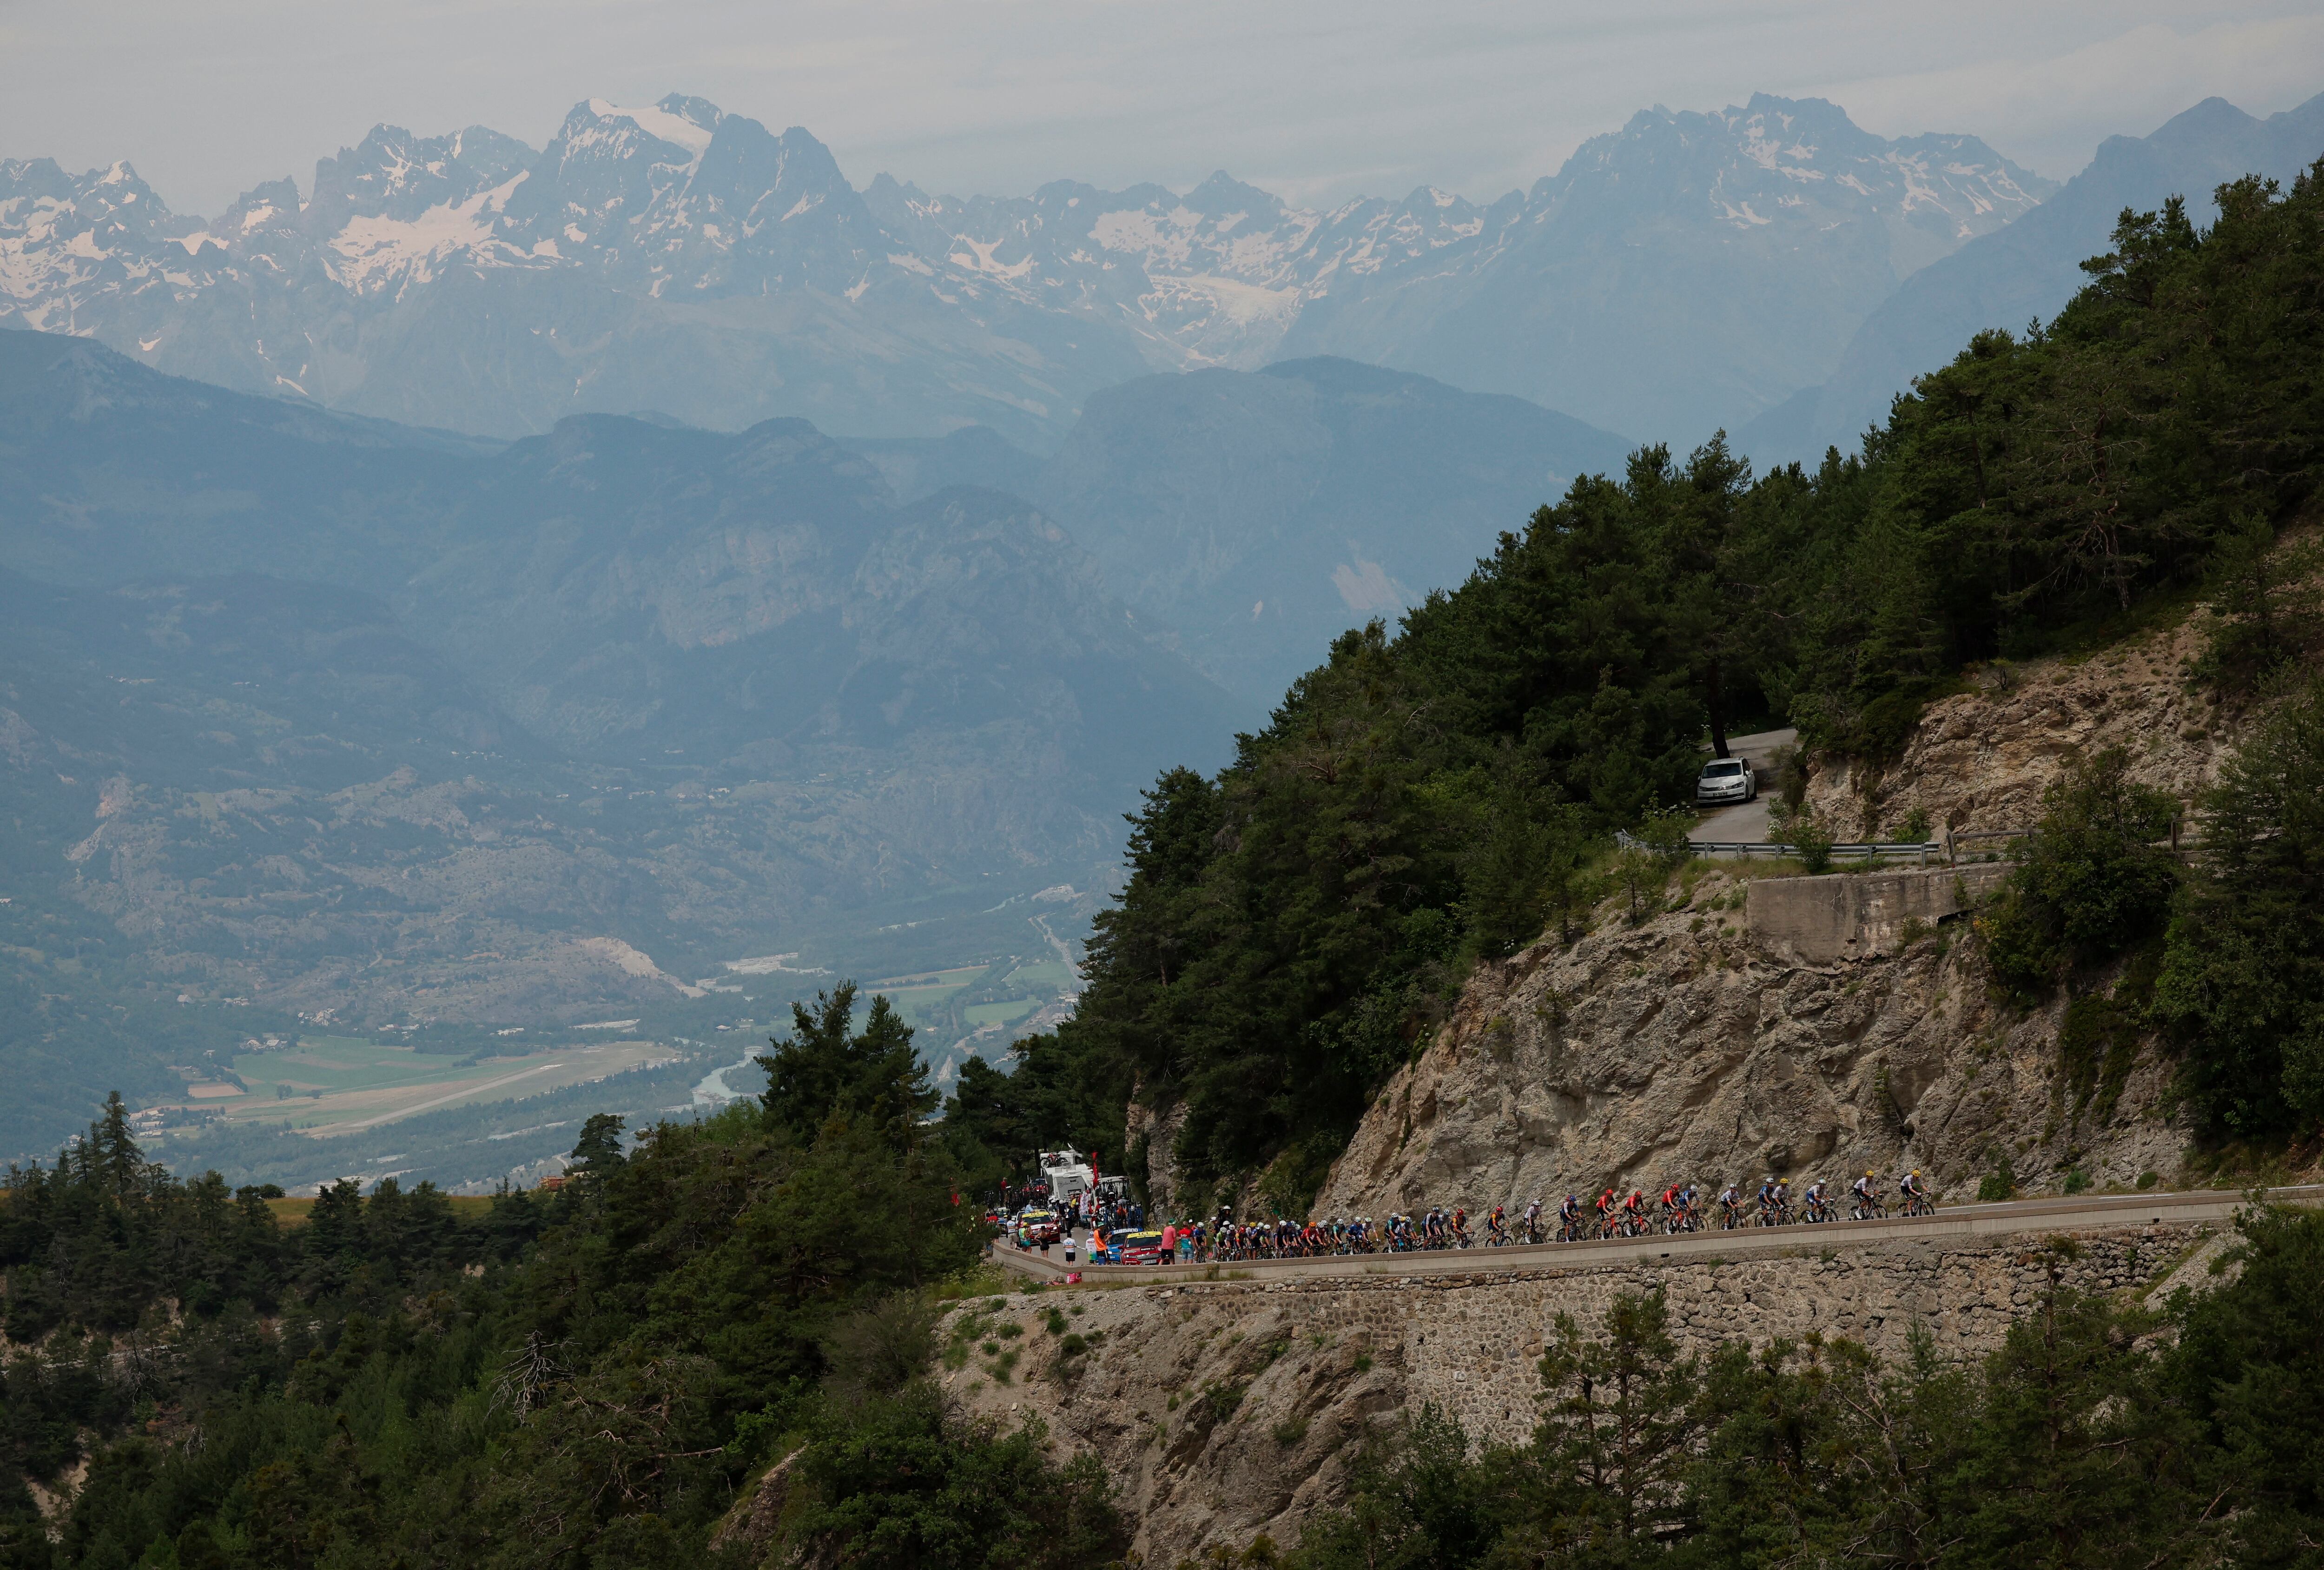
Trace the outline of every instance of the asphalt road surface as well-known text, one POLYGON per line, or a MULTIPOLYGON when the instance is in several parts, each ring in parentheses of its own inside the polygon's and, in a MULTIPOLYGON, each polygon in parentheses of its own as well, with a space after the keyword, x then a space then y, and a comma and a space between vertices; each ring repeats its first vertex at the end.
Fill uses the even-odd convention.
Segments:
MULTIPOLYGON (((1879 1242, 1981 1238, 2026 1233, 2098 1230, 2231 1219, 2248 1202, 2242 1192, 2206 1190, 2170 1194, 2056 1197, 1943 1208, 1934 1216, 1735 1230, 1579 1242, 1148 1267, 1087 1265, 1084 1236, 1068 1266, 1061 1244, 1046 1254, 997 1243, 992 1257, 1003 1268, 1035 1279, 1055 1282, 1071 1270, 1093 1282, 1128 1283, 1231 1279, 1276 1279, 1383 1276, 1420 1277, 1606 1265, 1711 1254, 1727 1258, 1746 1253, 1879 1242)), ((2271 1190, 2273 1201, 2310 1205, 2324 1204, 2324 1185, 2271 1190)))

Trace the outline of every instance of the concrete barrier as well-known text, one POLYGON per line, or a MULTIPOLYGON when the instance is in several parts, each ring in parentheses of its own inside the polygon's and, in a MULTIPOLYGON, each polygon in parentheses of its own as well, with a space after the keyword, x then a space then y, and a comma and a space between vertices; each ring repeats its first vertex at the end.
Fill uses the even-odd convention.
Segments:
POLYGON ((1960 915, 1995 895, 2011 870, 2006 864, 1988 863, 1950 867, 1794 878, 1757 879, 1748 884, 1746 926, 1753 939, 1777 956, 1809 965, 1893 952, 1902 946, 1909 921, 1932 925, 1960 915))

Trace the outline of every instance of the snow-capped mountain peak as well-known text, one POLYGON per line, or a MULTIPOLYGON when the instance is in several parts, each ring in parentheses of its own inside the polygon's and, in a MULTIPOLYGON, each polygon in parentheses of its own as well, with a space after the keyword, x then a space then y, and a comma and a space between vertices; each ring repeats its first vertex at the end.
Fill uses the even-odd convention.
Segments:
POLYGON ((290 179, 257 186, 208 222, 174 217, 126 163, 69 177, 51 162, 0 163, 0 320, 95 334, 160 367, 402 417, 491 429, 537 429, 574 407, 659 408, 713 423, 827 407, 791 389, 792 367, 811 363, 831 408, 875 409, 896 366, 929 391, 919 427, 983 419, 1038 441, 1091 389, 1137 371, 1257 366, 1290 355, 1338 354, 1537 399, 1613 429, 1662 429, 1674 383, 1691 389, 1679 422, 1756 413, 1768 383, 1806 384, 1855 322, 1906 274, 2034 205, 2049 188, 1969 136, 1877 137, 1828 102, 1764 97, 1713 113, 1646 110, 1532 187, 1483 203, 1436 188, 1301 208, 1220 170, 1186 190, 1055 181, 1023 198, 935 196, 881 174, 859 192, 821 142, 674 93, 644 108, 593 97, 574 105, 542 151, 483 126, 432 137, 387 125, 318 162, 306 199, 290 179), (1733 369, 1674 377, 1656 358, 1611 346, 1647 324, 1676 343, 1733 341, 1733 369), (731 352, 743 400, 715 406, 691 366, 731 352), (1709 322, 1739 290, 1786 303, 1740 324, 1709 322), (604 366, 649 341, 683 346, 625 372, 621 392, 604 366), (474 382, 475 402, 443 408, 443 388, 474 382), (496 388, 522 388, 521 414, 496 388))

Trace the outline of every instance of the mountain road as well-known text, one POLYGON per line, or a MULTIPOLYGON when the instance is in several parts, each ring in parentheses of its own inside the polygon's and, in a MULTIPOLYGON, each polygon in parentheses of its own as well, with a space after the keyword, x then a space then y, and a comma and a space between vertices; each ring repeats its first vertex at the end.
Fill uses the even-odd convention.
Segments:
MULTIPOLYGON (((1065 1264, 1062 1246, 1047 1254, 995 1242, 991 1258, 1003 1269, 1037 1281, 1054 1282, 1077 1271, 1084 1284, 1121 1285, 1231 1279, 1279 1280, 1342 1278, 1448 1276, 1622 1265, 1657 1260, 1720 1257, 1867 1243, 1983 1239, 2009 1234, 2111 1230, 2231 1220, 2252 1201, 2243 1192, 2203 1190, 2166 1194, 2062 1196, 1942 1208, 1932 1216, 1765 1227, 1583 1242, 1157 1266, 1065 1264)), ((2264 1191, 2269 1202, 2324 1205, 2324 1184, 2264 1191)))

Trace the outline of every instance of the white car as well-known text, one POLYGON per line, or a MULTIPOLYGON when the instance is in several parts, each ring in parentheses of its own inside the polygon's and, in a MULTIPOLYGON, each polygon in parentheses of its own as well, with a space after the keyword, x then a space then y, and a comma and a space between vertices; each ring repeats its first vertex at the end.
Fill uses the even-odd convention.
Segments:
POLYGON ((1746 762, 1738 758, 1713 759, 1704 765, 1695 788, 1695 800, 1701 805, 1725 805, 1756 799, 1757 790, 1756 775, 1746 762))

